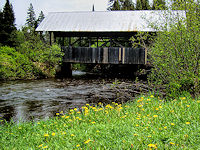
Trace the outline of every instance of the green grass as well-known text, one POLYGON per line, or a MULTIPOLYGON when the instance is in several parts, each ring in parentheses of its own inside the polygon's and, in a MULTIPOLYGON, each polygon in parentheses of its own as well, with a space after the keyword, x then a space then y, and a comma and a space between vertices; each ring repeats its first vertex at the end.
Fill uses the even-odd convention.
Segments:
POLYGON ((62 114, 62 112, 56 117, 45 121, 21 123, 12 125, 8 123, 2 126, 0 130, 0 149, 14 149, 18 150, 27 149, 101 149, 149 149, 200 149, 200 99, 194 99, 187 97, 182 97, 175 100, 167 101, 161 100, 152 96, 145 96, 124 104, 122 105, 115 103, 105 106, 105 107, 101 104, 95 107, 86 105, 81 113, 78 109, 72 110, 67 114, 62 114))

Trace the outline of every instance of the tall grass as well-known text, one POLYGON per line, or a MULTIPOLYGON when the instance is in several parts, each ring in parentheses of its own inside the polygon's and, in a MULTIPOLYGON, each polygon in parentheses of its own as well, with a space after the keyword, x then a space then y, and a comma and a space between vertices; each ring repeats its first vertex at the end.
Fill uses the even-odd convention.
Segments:
POLYGON ((125 104, 112 103, 108 105, 104 106, 100 103, 96 106, 91 106, 87 103, 85 107, 82 107, 82 112, 77 108, 70 110, 68 114, 57 113, 57 117, 45 121, 21 123, 17 124, 6 123, 5 125, 1 126, 0 135, 0 149, 78 149, 154 149, 199 149, 200 145, 200 125, 199 127, 200 119, 200 99, 193 99, 189 97, 183 97, 168 101, 162 100, 151 95, 151 96, 140 97, 137 99, 125 104))

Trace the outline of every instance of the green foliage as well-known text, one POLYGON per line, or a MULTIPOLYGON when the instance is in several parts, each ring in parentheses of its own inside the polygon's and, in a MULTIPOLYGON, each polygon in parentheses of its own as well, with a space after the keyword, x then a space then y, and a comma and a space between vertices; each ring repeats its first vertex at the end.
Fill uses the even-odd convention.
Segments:
POLYGON ((95 106, 92 106, 88 104, 81 109, 81 111, 77 108, 69 110, 69 113, 63 114, 63 112, 57 113, 57 117, 52 118, 47 120, 43 120, 35 122, 26 122, 24 123, 20 122, 16 124, 6 123, 1 126, 0 135, 0 141, 1 149, 18 149, 22 150, 33 149, 85 149, 83 150, 93 149, 120 150, 137 149, 141 150, 146 149, 173 150, 180 149, 199 149, 200 145, 199 132, 200 128, 199 124, 200 116, 199 117, 200 109, 200 99, 193 99, 190 97, 178 97, 174 100, 166 101, 162 100, 151 95, 152 96, 139 97, 139 98, 122 105, 114 102, 105 106, 101 103, 95 106))
POLYGON ((37 23, 36 22, 36 18, 34 10, 32 3, 30 3, 30 7, 28 9, 26 23, 28 26, 29 27, 35 28, 35 27, 37 23))
POLYGON ((166 10, 167 8, 165 0, 153 0, 153 3, 152 10, 166 10))
POLYGON ((109 10, 113 11, 114 10, 134 10, 134 5, 132 1, 133 0, 109 0, 110 5, 108 9, 109 10))
POLYGON ((43 11, 41 11, 37 20, 37 26, 42 22, 45 17, 43 11))
POLYGON ((37 70, 35 70, 35 69, 32 62, 24 55, 23 55, 18 52, 13 48, 7 47, 0 47, 0 79, 5 79, 3 80, 12 79, 26 79, 33 78, 36 73, 37 75, 37 70))
POLYGON ((15 22, 15 18, 12 5, 10 4, 9 0, 7 0, 2 13, 0 13, 0 41, 1 45, 14 46, 15 46, 15 41, 13 39, 15 34, 13 33, 17 30, 16 29, 14 22, 15 22))
MULTIPOLYGON (((151 74, 150 79, 156 86, 164 86, 169 96, 175 96, 180 93, 184 91, 190 92, 195 95, 199 94, 200 84, 200 45, 199 47, 200 39, 200 31, 199 16, 197 10, 197 6, 194 2, 188 1, 185 6, 186 13, 187 17, 186 20, 180 21, 174 25, 170 25, 171 30, 167 31, 167 29, 162 32, 158 33, 155 43, 152 48, 150 53, 151 57, 151 61, 154 67, 151 74)), ((179 7, 183 7, 182 5, 179 7)))
POLYGON ((150 10, 151 8, 149 2, 149 0, 137 0, 136 3, 136 10, 150 10))

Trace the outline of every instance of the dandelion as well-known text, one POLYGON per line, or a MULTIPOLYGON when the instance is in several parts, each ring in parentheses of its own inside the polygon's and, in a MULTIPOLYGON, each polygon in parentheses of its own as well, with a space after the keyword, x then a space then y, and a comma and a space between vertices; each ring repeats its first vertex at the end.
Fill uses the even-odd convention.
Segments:
POLYGON ((49 137, 49 134, 45 133, 47 134, 44 134, 45 137, 49 137))
POLYGON ((187 125, 191 124, 189 123, 191 122, 186 122, 187 125))
POLYGON ((101 131, 98 130, 95 132, 99 133, 101 131))
POLYGON ((176 144, 172 142, 168 142, 170 143, 169 144, 174 145, 176 144))
POLYGON ((90 139, 86 141, 83 143, 87 144, 93 140, 90 139))
POLYGON ((159 106, 159 108, 162 108, 162 106, 159 106))
POLYGON ((159 116, 157 115, 152 116, 155 118, 159 116))
POLYGON ((56 113, 57 116, 61 114, 60 113, 56 113))
POLYGON ((77 111, 77 108, 74 108, 74 111, 77 111))
POLYGON ((53 131, 52 136, 55 136, 55 133, 53 131))
POLYGON ((139 108, 143 106, 144 105, 140 105, 138 106, 139 108))
POLYGON ((68 116, 64 117, 67 119, 70 117, 68 116))
POLYGON ((140 125, 136 124, 136 128, 137 127, 140 125))
POLYGON ((186 105, 186 107, 190 107, 190 105, 186 105))
POLYGON ((94 121, 90 123, 94 124, 97 122, 94 121))
POLYGON ((77 146, 76 144, 76 147, 80 147, 79 143, 77 146))
POLYGON ((71 134, 72 137, 76 135, 72 134, 71 134))
POLYGON ((152 95, 149 97, 153 98, 155 96, 152 95))
POLYGON ((167 126, 165 126, 164 129, 167 129, 167 126))
POLYGON ((157 110, 159 110, 159 108, 154 109, 157 110))
POLYGON ((179 98, 182 100, 183 100, 187 99, 184 97, 179 98))
POLYGON ((78 111, 77 114, 80 114, 82 112, 78 111))
POLYGON ((157 148, 157 144, 148 144, 148 147, 153 148, 157 148))
POLYGON ((138 120, 140 120, 140 118, 135 118, 138 120))
POLYGON ((170 124, 173 126, 176 124, 172 123, 170 124))
POLYGON ((36 123, 39 125, 40 123, 41 122, 36 123))
POLYGON ((44 146, 43 149, 49 148, 48 147, 48 146, 44 146))
POLYGON ((44 145, 42 144, 37 147, 42 147, 44 145))
POLYGON ((149 99, 147 99, 147 101, 152 101, 149 99))

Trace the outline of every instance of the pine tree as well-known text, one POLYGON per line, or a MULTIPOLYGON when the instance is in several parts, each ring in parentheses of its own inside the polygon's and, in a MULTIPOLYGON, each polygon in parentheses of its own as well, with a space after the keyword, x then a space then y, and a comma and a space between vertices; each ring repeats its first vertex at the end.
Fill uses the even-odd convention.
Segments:
POLYGON ((165 0, 153 0, 152 10, 166 10, 167 8, 165 0))
POLYGON ((134 9, 138 10, 142 10, 142 5, 141 0, 137 0, 136 3, 136 8, 134 9))
POLYGON ((45 17, 44 13, 42 12, 44 11, 41 11, 37 20, 37 24, 39 25, 43 20, 45 17))
POLYGON ((132 1, 133 0, 125 0, 122 5, 122 8, 120 9, 125 10, 134 10, 134 5, 132 1))
POLYGON ((114 3, 111 9, 112 10, 121 10, 120 5, 120 4, 119 0, 115 0, 117 1, 114 1, 114 3))
POLYGON ((0 11, 0 46, 3 40, 3 14, 1 10, 0 11))
POLYGON ((3 32, 2 30, 3 41, 0 42, 4 45, 13 46, 14 46, 15 40, 14 42, 12 38, 14 38, 13 36, 13 32, 17 30, 16 29, 14 22, 15 22, 15 18, 13 8, 9 1, 10 0, 6 0, 6 3, 3 9, 3 14, 2 12, 3 18, 2 26, 3 32))
POLYGON ((30 7, 28 9, 26 23, 29 27, 34 28, 35 28, 35 27, 37 23, 36 24, 36 19, 34 9, 32 3, 30 3, 30 7))
POLYGON ((148 0, 137 0, 136 3, 136 10, 150 10, 151 8, 148 0))

